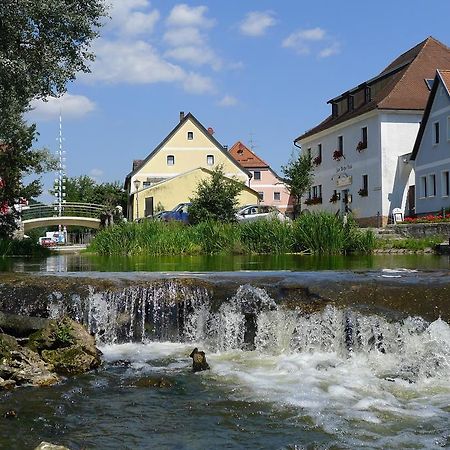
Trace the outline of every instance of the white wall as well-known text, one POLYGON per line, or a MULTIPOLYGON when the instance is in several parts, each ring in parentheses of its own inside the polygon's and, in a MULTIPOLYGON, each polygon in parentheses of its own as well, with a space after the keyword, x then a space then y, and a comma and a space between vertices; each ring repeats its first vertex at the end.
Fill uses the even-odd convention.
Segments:
POLYGON ((404 163, 401 156, 412 152, 419 128, 422 117, 421 113, 408 114, 404 112, 389 112, 385 111, 380 115, 381 127, 381 142, 382 146, 381 151, 383 177, 382 190, 382 207, 383 215, 388 216, 394 208, 402 208, 405 212, 406 199, 408 186, 414 185, 414 175, 411 169, 411 165, 404 163))

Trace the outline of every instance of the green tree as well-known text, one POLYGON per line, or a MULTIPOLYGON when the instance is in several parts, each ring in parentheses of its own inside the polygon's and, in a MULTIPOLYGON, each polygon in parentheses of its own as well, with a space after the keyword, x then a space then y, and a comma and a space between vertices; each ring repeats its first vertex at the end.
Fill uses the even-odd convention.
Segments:
POLYGON ((225 177, 222 165, 213 170, 211 178, 202 180, 198 185, 193 198, 190 199, 191 203, 189 210, 189 221, 194 224, 210 220, 224 222, 232 222, 236 220, 235 213, 238 202, 237 198, 244 186, 240 181, 225 177))
MULTIPOLYGON (((45 153, 31 150, 36 136, 36 128, 34 124, 29 125, 23 119, 23 114, 28 110, 31 100, 35 99, 61 95, 65 90, 67 82, 75 79, 76 72, 89 72, 88 64, 94 57, 89 51, 90 44, 97 34, 106 10, 102 0, 2 0, 0 10, 0 176, 1 180, 0 197, 0 206, 4 209, 13 207, 19 197, 29 197, 39 195, 41 191, 41 183, 37 180, 26 186, 23 181, 24 175, 41 172, 49 169, 49 159, 45 153)), ((16 226, 15 214, 0 214, 0 237, 5 237, 11 234, 16 226)))
POLYGON ((295 202, 294 207, 294 218, 300 214, 301 210, 301 197, 311 188, 314 178, 312 157, 304 152, 297 155, 293 153, 290 160, 287 165, 281 167, 287 187, 290 193, 294 198, 295 202))

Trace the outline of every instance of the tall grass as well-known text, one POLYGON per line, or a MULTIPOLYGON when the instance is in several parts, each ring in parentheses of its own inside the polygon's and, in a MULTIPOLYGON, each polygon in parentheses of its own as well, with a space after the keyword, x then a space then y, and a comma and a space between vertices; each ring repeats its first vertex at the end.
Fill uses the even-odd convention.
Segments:
POLYGON ((0 257, 11 256, 46 256, 50 254, 49 250, 39 245, 30 239, 25 239, 21 240, 17 239, 0 239, 0 257))
POLYGON ((297 252, 307 252, 323 254, 336 254, 352 252, 371 252, 375 244, 373 233, 360 231, 351 220, 345 226, 341 219, 328 213, 304 215, 292 223, 264 220, 239 224, 204 222, 193 226, 189 226, 176 222, 167 223, 156 221, 149 221, 141 223, 126 223, 99 232, 89 248, 90 251, 106 255, 170 255, 270 253, 275 254, 297 252))

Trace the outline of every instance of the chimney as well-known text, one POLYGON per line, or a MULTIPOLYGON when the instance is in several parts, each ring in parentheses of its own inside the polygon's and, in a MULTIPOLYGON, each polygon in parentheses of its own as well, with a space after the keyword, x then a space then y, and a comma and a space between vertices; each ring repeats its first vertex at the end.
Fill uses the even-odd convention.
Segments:
POLYGON ((228 145, 223 145, 223 149, 226 151, 228 151, 228 145))
POLYGON ((213 135, 214 133, 214 129, 211 127, 210 126, 207 130, 210 135, 213 135))
POLYGON ((180 111, 180 115, 179 113, 180 118, 180 122, 182 122, 184 118, 185 114, 184 115, 184 111, 180 111))

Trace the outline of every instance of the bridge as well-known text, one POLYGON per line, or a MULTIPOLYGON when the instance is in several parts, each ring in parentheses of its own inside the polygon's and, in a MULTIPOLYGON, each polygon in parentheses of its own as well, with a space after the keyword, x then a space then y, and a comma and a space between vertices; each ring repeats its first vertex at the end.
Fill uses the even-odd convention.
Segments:
POLYGON ((22 211, 22 222, 25 233, 34 228, 63 225, 61 226, 78 226, 96 229, 100 228, 100 215, 105 211, 105 207, 97 204, 85 203, 67 202, 62 205, 61 217, 59 216, 58 205, 35 204, 28 207, 24 207, 22 211))

